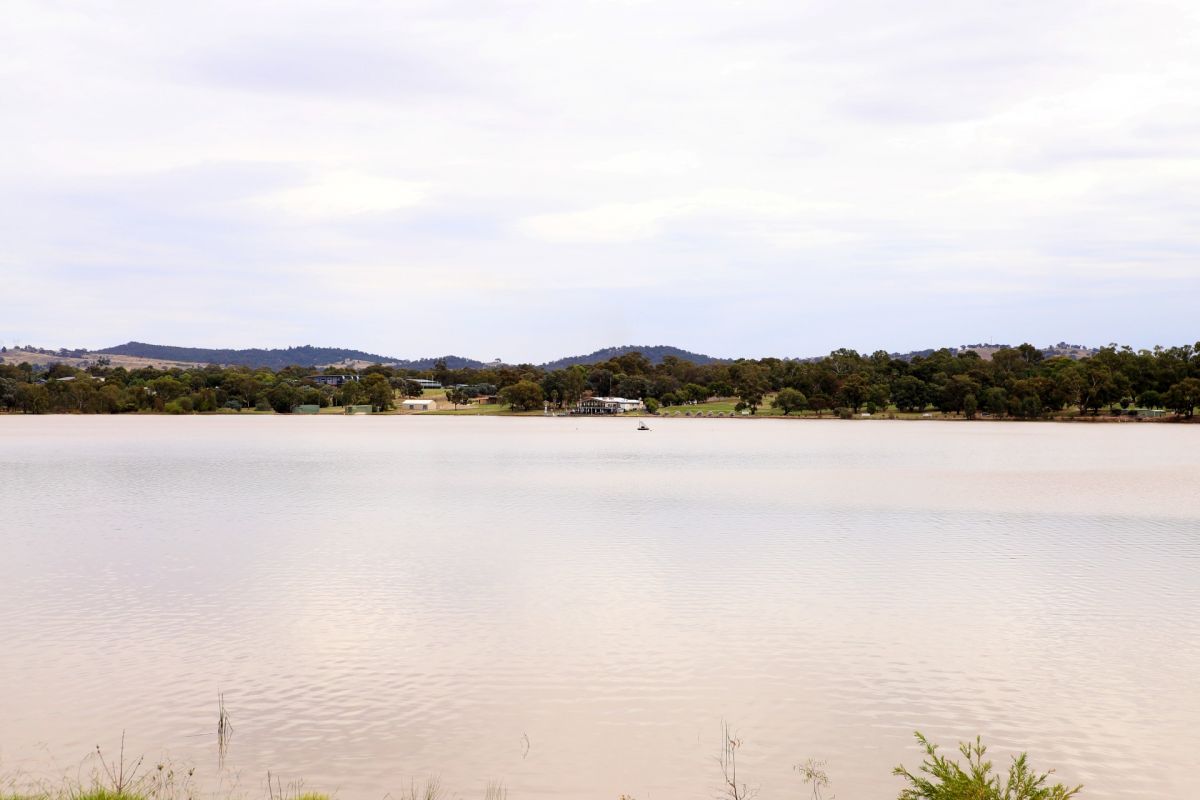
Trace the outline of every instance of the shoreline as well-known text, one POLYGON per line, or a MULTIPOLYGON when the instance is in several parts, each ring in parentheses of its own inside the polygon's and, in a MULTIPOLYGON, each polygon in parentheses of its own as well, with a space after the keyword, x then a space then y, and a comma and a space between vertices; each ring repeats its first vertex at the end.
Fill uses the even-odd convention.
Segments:
POLYGON ((26 413, 19 411, 0 411, 0 418, 75 417, 125 417, 286 418, 396 417, 413 418, 472 418, 602 420, 716 420, 721 419, 826 422, 884 422, 991 423, 1010 424, 1014 423, 1101 424, 1155 424, 1188 425, 1200 423, 1200 417, 1189 418, 1173 415, 1154 417, 1141 417, 1102 415, 1055 416, 1032 419, 984 416, 972 419, 961 416, 940 414, 925 416, 895 412, 840 418, 833 414, 807 415, 712 413, 629 413, 605 415, 579 415, 556 413, 498 411, 482 413, 448 409, 422 412, 390 411, 349 414, 328 410, 317 414, 292 414, 267 411, 218 411, 181 414, 162 411, 143 411, 114 414, 71 412, 26 413))

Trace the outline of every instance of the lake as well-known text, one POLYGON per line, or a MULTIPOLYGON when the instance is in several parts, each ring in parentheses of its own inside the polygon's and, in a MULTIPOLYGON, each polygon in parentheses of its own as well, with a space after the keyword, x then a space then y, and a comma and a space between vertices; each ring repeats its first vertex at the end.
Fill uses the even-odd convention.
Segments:
POLYGON ((7 417, 0 417, 0 776, 86 775, 95 745, 114 755, 125 730, 127 752, 196 765, 196 784, 206 792, 265 795, 266 773, 347 799, 391 797, 431 775, 456 796, 481 799, 487 781, 503 781, 512 798, 714 798, 722 719, 742 738, 738 772, 766 800, 809 796, 792 765, 823 758, 838 798, 895 798, 901 785, 890 768, 920 764, 911 732, 918 729, 947 746, 981 733, 1000 765, 1019 747, 1066 782, 1087 784, 1082 798, 1194 798, 1200 779, 1200 425, 659 419, 644 433, 629 419, 413 417, 7 417), (222 764, 217 744, 218 690, 234 730, 222 764))

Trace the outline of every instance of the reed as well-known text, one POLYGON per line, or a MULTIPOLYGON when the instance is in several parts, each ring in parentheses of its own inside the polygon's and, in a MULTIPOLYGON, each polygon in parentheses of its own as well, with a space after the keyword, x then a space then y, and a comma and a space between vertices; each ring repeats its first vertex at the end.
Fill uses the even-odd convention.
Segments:
POLYGON ((232 736, 233 729, 228 712, 225 706, 223 692, 218 691, 218 721, 217 726, 218 760, 219 768, 223 769, 229 742, 232 736))

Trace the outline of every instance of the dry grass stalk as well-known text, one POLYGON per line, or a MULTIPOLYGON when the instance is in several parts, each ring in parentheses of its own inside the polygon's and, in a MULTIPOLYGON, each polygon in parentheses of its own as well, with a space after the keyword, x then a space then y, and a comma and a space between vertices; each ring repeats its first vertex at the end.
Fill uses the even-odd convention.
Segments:
POLYGON ((96 754, 104 771, 108 778, 114 792, 118 795, 125 795, 135 782, 144 757, 140 756, 132 765, 127 774, 125 759, 125 732, 123 729, 118 762, 112 764, 106 760, 99 745, 96 746, 96 754))

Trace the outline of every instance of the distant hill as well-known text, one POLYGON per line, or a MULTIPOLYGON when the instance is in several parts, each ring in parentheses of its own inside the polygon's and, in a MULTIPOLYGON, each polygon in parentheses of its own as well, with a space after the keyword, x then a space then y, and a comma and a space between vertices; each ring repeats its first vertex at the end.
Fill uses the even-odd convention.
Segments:
POLYGON ((438 360, 445 361, 447 369, 455 370, 468 368, 479 369, 490 365, 478 360, 454 355, 446 355, 444 356, 423 358, 411 360, 390 360, 385 363, 389 365, 404 369, 417 370, 432 370, 438 360))
POLYGON ((147 368, 162 369, 181 368, 185 369, 196 365, 192 362, 176 361, 125 355, 109 355, 91 352, 83 349, 71 350, 66 349, 52 350, 41 348, 25 347, 27 348, 7 348, 0 352, 0 363, 18 364, 25 362, 37 367, 48 367, 55 364, 63 364, 76 368, 85 369, 98 363, 101 357, 105 358, 110 366, 123 367, 130 370, 147 368))
MULTIPOLYGON (((320 367, 332 364, 363 366, 370 364, 388 364, 407 369, 430 369, 439 358, 434 357, 415 360, 404 360, 352 349, 304 346, 281 349, 218 349, 183 347, 131 342, 94 352, 98 354, 128 356, 168 361, 270 368, 277 369, 289 366, 320 367)), ((442 356, 450 369, 483 366, 482 362, 457 356, 442 356)))
MULTIPOLYGON (((444 360, 448 369, 483 368, 497 365, 455 355, 411 359, 402 359, 345 348, 305 346, 275 349, 218 349, 182 347, 130 342, 98 351, 38 351, 31 349, 10 352, 8 360, 13 362, 17 352, 23 352, 27 361, 31 352, 43 353, 46 362, 79 360, 83 364, 99 355, 129 359, 127 366, 181 366, 198 363, 278 369, 289 366, 318 367, 334 366, 349 369, 361 369, 372 364, 382 364, 410 370, 431 370, 438 360, 444 360)), ((588 354, 565 357, 542 364, 542 368, 549 371, 575 365, 601 363, 632 352, 639 352, 653 364, 661 364, 669 355, 701 366, 732 361, 665 345, 624 345, 600 349, 588 354)), ((1099 351, 1095 348, 1061 342, 1040 349, 1045 357, 1063 356, 1074 359, 1087 358, 1099 351)), ((981 343, 947 348, 954 352, 974 351, 988 361, 997 350, 1015 345, 981 343)), ((891 357, 906 360, 933 355, 935 349, 928 349, 903 353, 891 353, 891 357)), ((798 361, 818 361, 821 357, 794 359, 798 361)))
MULTIPOLYGON (((92 352, 93 355, 123 356, 174 362, 246 366, 278 369, 288 366, 321 367, 333 365, 354 369, 360 369, 371 364, 385 364, 405 369, 422 370, 432 369, 437 361, 444 360, 448 369, 481 368, 494 365, 477 360, 453 355, 412 359, 403 359, 346 348, 317 347, 309 345, 277 349, 217 349, 158 345, 139 342, 128 343, 92 352)), ((560 369, 567 366, 602 362, 632 352, 640 352, 652 363, 659 364, 669 355, 698 364, 717 363, 720 359, 670 346, 642 346, 626 345, 598 350, 589 354, 563 358, 541 365, 548 370, 560 369)))
MULTIPOLYGON (((1045 358, 1057 357, 1066 357, 1074 360, 1091 357, 1097 353, 1099 349, 1085 346, 1061 342, 1055 345, 1050 345, 1038 349, 1045 358)), ((1019 345, 987 343, 979 343, 946 348, 955 353, 975 352, 984 360, 990 360, 998 350, 1015 348, 1019 345)), ((892 358, 905 361, 911 361, 916 358, 927 358, 933 355, 938 349, 931 348, 923 350, 889 354, 892 358)))
POLYGON ((567 357, 540 365, 547 370, 555 370, 580 364, 591 364, 603 362, 633 352, 639 352, 653 364, 660 364, 666 357, 671 356, 700 365, 719 363, 726 360, 665 345, 644 346, 627 345, 601 349, 589 354, 567 357))

